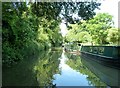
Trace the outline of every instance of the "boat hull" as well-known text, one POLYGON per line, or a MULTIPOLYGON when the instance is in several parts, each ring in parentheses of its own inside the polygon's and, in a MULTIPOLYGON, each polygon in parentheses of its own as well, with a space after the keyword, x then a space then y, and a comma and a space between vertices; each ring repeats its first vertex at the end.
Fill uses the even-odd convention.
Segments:
POLYGON ((92 54, 85 52, 80 52, 82 57, 86 57, 87 58, 95 61, 102 64, 107 66, 112 67, 119 69, 120 69, 120 59, 118 58, 105 57, 103 56, 92 54))

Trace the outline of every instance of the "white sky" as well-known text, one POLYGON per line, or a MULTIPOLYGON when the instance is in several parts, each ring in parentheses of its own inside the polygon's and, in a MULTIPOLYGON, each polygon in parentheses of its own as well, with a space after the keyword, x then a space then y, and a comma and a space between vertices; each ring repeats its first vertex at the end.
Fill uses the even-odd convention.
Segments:
POLYGON ((101 12, 100 13, 106 12, 113 16, 113 20, 115 24, 114 23, 115 27, 118 27, 118 3, 120 0, 103 0, 101 6, 100 5, 100 10, 97 10, 97 13, 101 12))
POLYGON ((60 25, 61 33, 64 38, 65 36, 68 32, 67 27, 64 20, 62 20, 62 23, 60 25))

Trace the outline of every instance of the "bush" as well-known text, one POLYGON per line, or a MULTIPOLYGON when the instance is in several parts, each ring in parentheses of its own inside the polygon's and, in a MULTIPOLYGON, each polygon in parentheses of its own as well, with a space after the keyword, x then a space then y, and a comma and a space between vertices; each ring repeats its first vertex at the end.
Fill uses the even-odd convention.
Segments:
POLYGON ((16 63, 21 59, 23 59, 23 57, 20 53, 19 49, 18 49, 15 47, 10 46, 7 42, 6 44, 3 45, 2 54, 2 61, 3 65, 6 64, 4 65, 10 66, 14 63, 15 64, 16 63))

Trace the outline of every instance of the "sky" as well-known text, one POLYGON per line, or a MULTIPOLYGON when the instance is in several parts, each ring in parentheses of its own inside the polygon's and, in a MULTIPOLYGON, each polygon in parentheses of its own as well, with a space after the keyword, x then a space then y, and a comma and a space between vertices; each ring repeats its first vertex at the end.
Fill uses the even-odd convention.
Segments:
POLYGON ((65 36, 68 32, 67 27, 64 20, 63 19, 60 25, 61 33, 64 38, 65 36))
POLYGON ((100 7, 100 10, 96 10, 97 13, 101 12, 100 13, 106 12, 113 16, 113 20, 115 23, 115 27, 118 27, 118 3, 120 0, 103 0, 101 1, 102 3, 100 7))

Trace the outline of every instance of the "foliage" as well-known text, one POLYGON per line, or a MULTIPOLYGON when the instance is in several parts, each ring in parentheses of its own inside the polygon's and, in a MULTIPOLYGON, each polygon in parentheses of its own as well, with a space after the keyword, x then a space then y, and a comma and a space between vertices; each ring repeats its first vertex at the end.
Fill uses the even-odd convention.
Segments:
POLYGON ((107 29, 107 41, 111 44, 118 45, 119 40, 120 38, 119 33, 117 28, 109 28, 111 29, 107 29))
POLYGON ((8 67, 9 66, 13 63, 16 63, 16 61, 20 61, 18 60, 23 58, 20 53, 20 49, 19 51, 18 49, 14 47, 15 48, 11 48, 9 44, 7 43, 3 45, 3 50, 1 51, 3 52, 2 55, 3 60, 2 58, 3 66, 5 63, 8 67), (17 53, 16 54, 16 52, 17 52, 17 53))
POLYGON ((72 42, 76 41, 80 43, 84 43, 91 42, 91 37, 89 33, 85 27, 86 27, 86 22, 84 21, 83 20, 81 24, 73 24, 69 25, 73 28, 70 30, 69 30, 68 34, 66 36, 66 41, 72 42))
POLYGON ((107 44, 106 38, 107 36, 107 32, 106 31, 107 29, 112 27, 113 23, 112 18, 112 16, 107 13, 100 13, 98 14, 92 19, 88 21, 88 25, 86 26, 92 38, 92 42, 96 44, 107 44))
POLYGON ((52 46, 57 47, 55 46, 60 46, 62 43, 63 38, 59 32, 59 26, 61 19, 61 18, 65 18, 68 22, 75 21, 70 14, 78 13, 78 14, 81 18, 86 20, 92 18, 95 14, 94 10, 100 6, 100 3, 92 2, 87 3, 87 2, 80 3, 74 2, 65 3, 67 2, 55 2, 51 3, 45 2, 27 2, 29 3, 23 2, 5 2, 3 3, 2 4, 2 29, 3 29, 2 33, 3 51, 2 50, 3 56, 3 64, 11 64, 15 62, 16 64, 17 60, 19 60, 23 58, 24 58, 25 54, 22 52, 26 49, 31 47, 30 51, 27 51, 30 53, 34 55, 35 52, 39 49, 41 50, 46 49, 52 46), (89 14, 89 15, 86 14, 90 13, 89 14))
POLYGON ((69 25, 73 28, 69 30, 69 32, 66 37, 66 41, 72 42, 74 41, 78 41, 82 43, 86 43, 91 44, 89 43, 97 45, 100 44, 98 45, 106 44, 110 44, 112 41, 115 45, 117 42, 115 41, 118 41, 118 35, 117 37, 118 33, 117 30, 115 31, 116 28, 112 28, 113 25, 112 16, 107 13, 100 13, 98 14, 93 18, 89 20, 85 21, 86 20, 83 20, 76 24, 71 24, 69 25), (107 30, 108 28, 109 30, 109 31, 107 30), (111 28, 111 32, 110 30, 111 28), (113 33, 113 37, 112 35, 113 33))
MULTIPOLYGON (((1 6, 3 6, 2 13, 3 11, 2 16, 3 16, 2 23, 2 29, 3 27, 2 36, 3 48, 2 52, 3 56, 3 64, 5 63, 10 64, 16 61, 17 60, 22 59, 21 57, 23 56, 20 54, 20 50, 18 49, 22 48, 23 44, 26 43, 26 38, 28 38, 24 36, 28 35, 24 33, 25 30, 27 30, 22 26, 27 26, 23 24, 19 21, 21 20, 23 22, 27 20, 23 19, 23 21, 21 17, 20 18, 21 14, 18 13, 21 13, 16 10, 19 9, 19 5, 17 3, 16 6, 18 5, 18 8, 15 9, 13 2, 12 4, 10 3, 5 3, 1 6), (23 28, 24 28, 22 31, 20 31, 22 27, 23 28), (12 14, 14 15, 11 15, 12 14)), ((22 4, 21 4, 22 6, 24 5, 22 4)))
POLYGON ((37 2, 32 4, 32 10, 36 15, 40 17, 45 16, 45 19, 49 20, 54 19, 58 19, 58 15, 59 16, 67 20, 67 22, 74 23, 78 21, 80 19, 73 18, 74 13, 75 14, 78 14, 79 17, 81 17, 81 19, 87 20, 91 18, 95 15, 95 11, 96 7, 98 10, 100 5, 102 5, 98 2, 94 2, 90 1, 92 2, 50 2, 52 3, 46 2, 37 2), (51 14, 53 15, 50 15, 51 14))
POLYGON ((95 15, 95 11, 93 11, 97 8, 98 9, 101 4, 98 2, 66 2, 68 3, 64 2, 62 4, 61 2, 63 9, 62 7, 63 12, 61 14, 63 17, 64 18, 70 23, 74 23, 79 22, 80 19, 87 20, 88 20, 94 16, 95 15), (81 19, 72 16, 75 14, 77 14, 80 18, 81 19))

